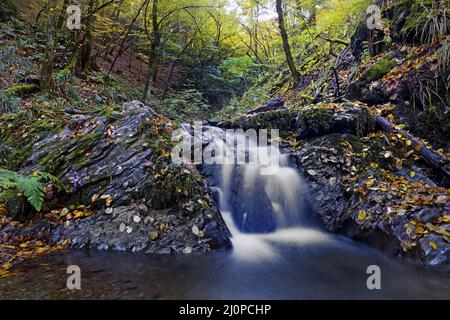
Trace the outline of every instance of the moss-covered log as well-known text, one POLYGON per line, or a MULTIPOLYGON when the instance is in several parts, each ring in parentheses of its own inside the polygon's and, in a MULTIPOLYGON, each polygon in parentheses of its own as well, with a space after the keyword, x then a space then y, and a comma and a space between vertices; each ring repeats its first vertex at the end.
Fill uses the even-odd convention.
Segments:
POLYGON ((39 86, 35 84, 25 84, 21 85, 18 85, 8 88, 4 90, 6 94, 20 96, 25 96, 39 91, 39 86))
POLYGON ((429 148, 417 138, 403 130, 397 129, 394 126, 389 120, 380 116, 376 116, 376 123, 384 130, 389 133, 394 132, 399 133, 411 142, 411 147, 418 153, 416 154, 432 167, 444 173, 447 178, 450 178, 450 161, 446 158, 435 151, 433 149, 429 148))

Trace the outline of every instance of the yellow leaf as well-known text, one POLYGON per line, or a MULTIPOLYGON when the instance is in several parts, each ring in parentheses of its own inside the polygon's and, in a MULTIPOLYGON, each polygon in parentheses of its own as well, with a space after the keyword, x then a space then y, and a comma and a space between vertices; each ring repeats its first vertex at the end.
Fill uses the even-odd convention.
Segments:
POLYGON ((435 250, 439 249, 438 248, 438 246, 435 242, 431 241, 429 243, 431 247, 435 250))
POLYGON ((448 200, 446 195, 440 195, 442 196, 438 196, 436 200, 436 203, 441 204, 445 204, 448 200))
POLYGON ((159 234, 157 231, 152 231, 150 234, 151 239, 154 240, 157 238, 158 238, 159 234))
POLYGON ((413 170, 412 172, 411 170, 410 175, 411 178, 415 177, 416 174, 413 170))
POLYGON ((358 215, 358 219, 361 221, 365 219, 367 216, 367 212, 365 210, 361 210, 358 215))
POLYGON ((417 226, 415 230, 415 233, 420 235, 421 234, 424 232, 424 228, 420 226, 417 226))
POLYGON ((48 250, 44 247, 38 247, 37 249, 36 247, 36 252, 39 254, 46 252, 48 250))

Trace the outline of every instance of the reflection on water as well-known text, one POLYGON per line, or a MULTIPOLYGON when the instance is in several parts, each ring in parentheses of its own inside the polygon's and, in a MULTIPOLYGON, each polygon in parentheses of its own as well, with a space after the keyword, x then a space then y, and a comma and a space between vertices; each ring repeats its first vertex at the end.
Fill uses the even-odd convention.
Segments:
POLYGON ((198 255, 176 256, 151 256, 88 251, 67 251, 40 258, 17 267, 15 276, 0 280, 0 299, 46 298, 50 299, 242 299, 450 299, 450 269, 425 268, 386 257, 376 251, 343 238, 309 229, 286 229, 275 234, 250 236, 248 247, 237 247, 231 252, 198 255), (65 272, 68 265, 80 265, 82 272, 82 290, 71 292, 65 288, 67 276, 65 272), (366 288, 367 267, 374 264, 380 265, 382 273, 382 290, 371 291, 366 288))

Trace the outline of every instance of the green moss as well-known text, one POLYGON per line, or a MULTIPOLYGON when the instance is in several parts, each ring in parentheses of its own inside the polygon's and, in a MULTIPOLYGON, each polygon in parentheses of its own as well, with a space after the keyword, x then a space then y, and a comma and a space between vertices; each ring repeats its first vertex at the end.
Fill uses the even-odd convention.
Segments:
POLYGON ((331 129, 331 125, 333 121, 333 113, 331 110, 323 109, 307 109, 300 112, 298 118, 299 119, 298 128, 306 130, 306 129, 312 131, 315 135, 319 135, 329 131, 331 129))
POLYGON ((56 174, 57 171, 62 172, 64 167, 68 165, 81 168, 89 163, 89 159, 85 157, 86 152, 94 146, 95 142, 99 140, 103 134, 102 132, 91 132, 91 133, 73 138, 69 141, 59 141, 53 145, 54 152, 50 152, 40 160, 39 165, 42 168, 46 171, 56 174))
POLYGON ((119 115, 122 110, 122 107, 118 105, 114 104, 110 104, 106 105, 100 105, 91 112, 95 115, 100 116, 105 116, 108 120, 113 121, 115 121, 119 119, 119 115))
POLYGON ((386 55, 366 70, 363 75, 363 78, 369 81, 375 81, 381 78, 390 72, 397 64, 393 58, 388 55, 386 55))
POLYGON ((202 177, 198 172, 182 166, 170 164, 161 171, 160 170, 161 176, 157 178, 151 186, 150 197, 154 206, 158 208, 168 208, 177 205, 181 205, 187 201, 194 200, 194 206, 198 204, 197 199, 200 200, 203 194, 203 190, 201 186, 202 177))
POLYGON ((68 66, 63 69, 56 72, 55 77, 56 81, 64 81, 68 79, 72 74, 75 69, 76 66, 78 61, 79 54, 74 54, 72 57, 70 62, 68 66))
POLYGON ((26 94, 35 90, 39 87, 38 86, 34 84, 28 84, 24 85, 20 85, 14 86, 4 90, 6 94, 13 95, 21 95, 26 94))
POLYGON ((22 167, 26 159, 31 156, 32 152, 33 144, 52 133, 60 131, 64 122, 64 118, 57 114, 52 114, 52 111, 43 106, 38 106, 31 110, 22 109, 17 112, 0 116, 0 139, 1 143, 0 154, 0 165, 10 170, 16 171, 22 167))

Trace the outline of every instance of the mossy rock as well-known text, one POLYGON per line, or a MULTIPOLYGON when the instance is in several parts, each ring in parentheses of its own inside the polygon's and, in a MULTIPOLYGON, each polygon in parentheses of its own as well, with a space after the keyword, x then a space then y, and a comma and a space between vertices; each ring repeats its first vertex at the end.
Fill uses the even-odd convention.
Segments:
POLYGON ((242 117, 226 123, 220 124, 221 127, 247 130, 252 129, 260 130, 263 129, 278 129, 281 136, 286 136, 293 132, 300 134, 300 139, 306 139, 334 133, 347 133, 362 136, 373 130, 375 124, 367 108, 359 105, 350 104, 342 104, 342 111, 336 112, 333 108, 329 108, 325 105, 316 105, 272 112, 268 112, 260 113, 250 117, 242 117))
POLYGON ((384 76, 390 72, 393 68, 397 66, 397 64, 393 58, 393 57, 389 55, 385 55, 385 56, 376 62, 364 72, 363 77, 365 79, 371 82, 374 81, 381 79, 384 76))

